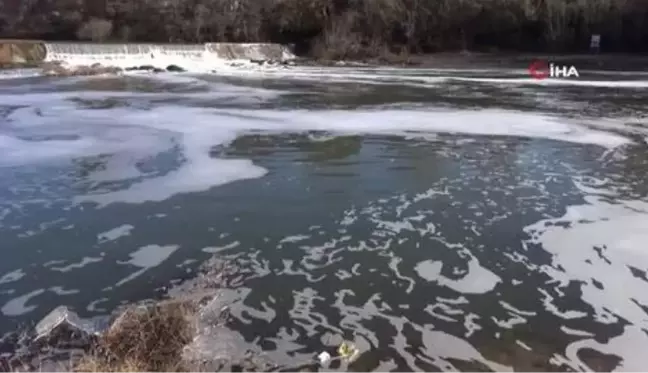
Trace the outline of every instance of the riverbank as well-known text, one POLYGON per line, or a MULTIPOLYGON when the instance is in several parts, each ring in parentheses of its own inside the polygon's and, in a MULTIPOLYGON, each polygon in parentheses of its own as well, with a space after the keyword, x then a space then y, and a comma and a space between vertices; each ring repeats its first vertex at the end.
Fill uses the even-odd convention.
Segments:
POLYGON ((163 297, 120 307, 107 315, 90 319, 82 319, 73 311, 64 306, 59 306, 36 324, 34 328, 12 333, 0 340, 0 371, 88 371, 92 372, 149 371, 235 371, 240 368, 249 371, 267 371, 277 367, 235 333, 227 329, 228 307, 227 301, 219 292, 223 276, 227 276, 232 269, 228 264, 214 257, 203 264, 199 273, 196 277, 171 288, 163 297))
POLYGON ((648 63, 648 54, 594 54, 590 53, 570 54, 530 53, 498 52, 478 52, 464 51, 462 52, 443 52, 427 54, 387 55, 380 58, 363 59, 343 61, 306 58, 300 59, 300 64, 316 66, 320 65, 329 66, 390 66, 428 68, 462 69, 481 68, 528 68, 530 62, 537 60, 550 61, 559 64, 574 64, 579 67, 596 69, 600 68, 608 70, 620 70, 625 69, 633 71, 643 71, 648 63))
POLYGON ((648 62, 648 55, 602 54, 563 54, 461 51, 420 54, 398 53, 384 53, 377 57, 340 60, 295 55, 290 47, 277 44, 259 44, 207 43, 202 45, 186 44, 93 43, 61 42, 52 43, 34 40, 0 40, 0 69, 34 68, 43 70, 43 75, 67 76, 72 75, 93 75, 137 70, 159 72, 163 71, 217 72, 219 68, 250 63, 258 66, 292 65, 334 67, 377 66, 457 69, 512 67, 526 69, 532 61, 543 60, 565 65, 573 65, 580 69, 642 71, 648 62))

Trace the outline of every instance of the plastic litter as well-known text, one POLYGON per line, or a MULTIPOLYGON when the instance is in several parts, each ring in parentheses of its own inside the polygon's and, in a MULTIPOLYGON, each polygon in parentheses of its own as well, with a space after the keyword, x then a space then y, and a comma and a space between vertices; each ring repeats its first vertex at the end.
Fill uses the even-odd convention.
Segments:
POLYGON ((328 352, 324 351, 318 355, 318 359, 321 364, 325 364, 329 362, 330 361, 332 357, 331 356, 328 352))
POLYGON ((349 361, 353 360, 358 355, 359 351, 357 347, 350 342, 345 341, 339 346, 337 351, 339 356, 343 359, 349 361))

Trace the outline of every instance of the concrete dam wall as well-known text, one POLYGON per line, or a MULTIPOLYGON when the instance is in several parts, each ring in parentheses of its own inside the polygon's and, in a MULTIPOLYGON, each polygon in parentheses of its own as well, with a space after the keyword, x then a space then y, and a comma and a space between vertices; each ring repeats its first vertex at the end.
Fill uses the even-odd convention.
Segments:
POLYGON ((195 44, 158 44, 136 43, 112 44, 53 42, 10 40, 0 40, 0 63, 7 64, 33 63, 55 61, 65 62, 74 65, 91 65, 97 63, 104 65, 120 67, 129 67, 143 65, 152 65, 157 66, 173 64, 180 65, 205 66, 212 66, 229 61, 246 60, 264 60, 283 61, 296 58, 289 47, 284 45, 267 43, 217 43, 195 44))
POLYGON ((45 43, 37 41, 19 40, 0 40, 0 64, 18 64, 42 62, 46 56, 46 52, 45 43))

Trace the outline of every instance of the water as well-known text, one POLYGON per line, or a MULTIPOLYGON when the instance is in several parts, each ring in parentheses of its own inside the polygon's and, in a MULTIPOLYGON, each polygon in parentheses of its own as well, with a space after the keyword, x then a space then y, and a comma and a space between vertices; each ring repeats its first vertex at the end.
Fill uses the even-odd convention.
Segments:
POLYGON ((243 44, 227 43, 183 44, 110 44, 53 42, 42 44, 45 51, 45 60, 64 62, 70 65, 85 65, 89 66, 98 63, 104 65, 125 68, 143 66, 152 66, 163 69, 170 65, 179 65, 187 70, 205 72, 228 69, 232 63, 245 64, 251 60, 264 60, 283 61, 292 60, 296 58, 287 46, 267 43, 247 43, 243 44))
POLYGON ((554 369, 640 370, 648 366, 644 351, 648 341, 648 255, 645 249, 648 220, 646 75, 581 70, 581 80, 533 82, 519 69, 476 67, 472 70, 357 68, 232 69, 216 74, 125 75, 120 77, 44 78, 25 72, 0 78, 0 255, 0 331, 5 332, 34 322, 58 305, 67 304, 84 316, 104 314, 121 304, 158 296, 171 284, 193 276, 200 263, 214 254, 237 265, 223 292, 232 303, 229 326, 280 363, 295 367, 314 358, 322 350, 333 352, 342 338, 354 341, 363 353, 349 369, 410 370, 554 369))

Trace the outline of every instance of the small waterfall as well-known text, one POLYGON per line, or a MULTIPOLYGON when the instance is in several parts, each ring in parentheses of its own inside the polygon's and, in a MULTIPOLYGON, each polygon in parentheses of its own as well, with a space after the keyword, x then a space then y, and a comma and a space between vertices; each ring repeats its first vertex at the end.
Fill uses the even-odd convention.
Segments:
POLYGON ((201 44, 192 45, 188 44, 173 44, 169 45, 150 45, 150 52, 155 56, 159 56, 163 58, 177 59, 181 60, 186 59, 194 61, 203 61, 205 56, 205 47, 201 44))
POLYGON ((208 52, 214 55, 218 58, 230 60, 289 60, 295 58, 294 54, 285 46, 279 44, 261 43, 208 43, 204 45, 208 52))
POLYGON ((120 66, 124 64, 144 64, 150 57, 150 46, 145 44, 103 44, 81 43, 46 43, 46 61, 61 61, 76 65, 91 65, 96 63, 120 66))
POLYGON ((97 63, 102 65, 119 67, 124 68, 148 65, 160 68, 164 68, 170 65, 176 65, 191 71, 199 71, 212 70, 226 64, 230 61, 253 60, 268 60, 283 61, 296 58, 287 47, 277 44, 247 44, 225 43, 187 44, 107 44, 85 43, 44 43, 46 51, 45 61, 61 61, 73 65, 91 65, 97 63))

